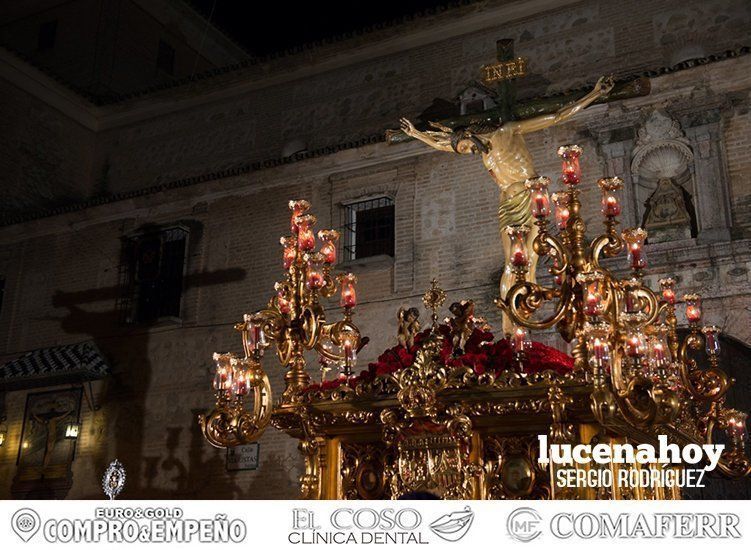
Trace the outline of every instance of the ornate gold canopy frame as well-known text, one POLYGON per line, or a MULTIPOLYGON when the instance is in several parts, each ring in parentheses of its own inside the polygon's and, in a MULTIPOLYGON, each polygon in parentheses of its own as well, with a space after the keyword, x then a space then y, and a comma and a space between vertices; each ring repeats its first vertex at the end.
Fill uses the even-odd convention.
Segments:
MULTIPOLYGON (((526 249, 526 226, 509 227, 510 260, 516 281, 496 305, 515 322, 516 331, 495 343, 471 301, 451 304, 452 319, 438 322, 445 295, 434 280, 422 300, 431 314, 430 326, 420 332, 416 309, 400 309, 398 344, 359 376, 354 374, 359 349, 366 343, 353 321, 356 279, 351 274, 335 275, 337 232, 320 231, 321 250, 317 251, 307 201, 291 201, 291 235, 282 239, 284 275, 267 307, 246 317, 237 327, 242 336, 243 355, 216 354, 215 410, 199 418, 204 435, 213 446, 226 447, 258 440, 269 423, 297 440, 306 466, 300 488, 305 499, 395 499, 412 491, 429 491, 443 498, 509 499, 534 498, 675 499, 681 490, 656 483, 645 487, 558 488, 555 465, 543 466, 538 462, 538 435, 547 434, 551 443, 656 443, 660 434, 680 446, 713 442, 716 431, 726 432, 728 444, 719 461, 717 473, 729 477, 747 476, 751 469, 746 453, 745 414, 725 406, 725 395, 732 382, 719 366, 719 328, 701 325, 701 297, 689 293, 677 301, 674 280, 665 278, 656 292, 644 283, 646 233, 639 227, 618 232, 621 180, 607 177, 597 181, 602 196, 603 234, 590 240, 581 214, 579 146, 560 147, 562 190, 554 195, 555 223, 547 221, 553 212, 547 177, 532 178, 526 182, 537 233, 532 250, 526 249), (263 351, 273 344, 285 373, 286 390, 273 408, 269 380, 262 365, 263 351), (572 359, 530 340, 529 331, 554 329, 571 348, 572 359), (548 270, 549 286, 527 279, 532 253, 548 270), (339 293, 343 320, 329 324, 322 301, 339 293), (312 384, 306 367, 309 354, 319 356, 322 382, 312 384), (628 272, 621 277, 602 260, 627 254, 628 272), (681 341, 676 303, 683 302, 689 335, 681 341), (709 366, 702 369, 692 355, 705 348, 709 366), (326 381, 327 370, 338 370, 338 376, 326 381)), ((571 464, 566 469, 657 470, 681 466, 658 464, 571 464)))

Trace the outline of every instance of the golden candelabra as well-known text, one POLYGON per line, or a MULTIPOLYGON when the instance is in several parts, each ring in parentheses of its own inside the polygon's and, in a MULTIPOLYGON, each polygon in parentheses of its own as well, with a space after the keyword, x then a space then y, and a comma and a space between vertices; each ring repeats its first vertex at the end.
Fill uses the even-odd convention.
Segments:
MULTIPOLYGON (((257 440, 269 424, 298 440, 304 467, 299 483, 304 498, 396 498, 412 491, 430 491, 444 498, 666 499, 681 498, 681 488, 657 481, 646 487, 561 487, 554 483, 559 466, 540 465, 538 435, 546 433, 556 443, 632 442, 653 443, 661 434, 679 446, 710 443, 723 431, 728 443, 718 463, 718 472, 729 478, 750 475, 751 465, 746 454, 746 415, 724 405, 732 381, 720 367, 720 329, 702 325, 701 297, 689 293, 677 299, 674 279, 662 278, 656 291, 644 283, 646 231, 637 227, 618 231, 622 183, 617 176, 598 180, 605 231, 591 240, 582 217, 580 147, 561 147, 563 189, 549 197, 550 179, 541 176, 526 181, 531 216, 537 227, 507 226, 510 248, 507 253, 512 285, 496 302, 514 325, 510 335, 495 341, 490 326, 476 314, 473 300, 456 301, 447 308, 453 317, 438 321, 447 294, 433 280, 422 300, 431 324, 421 329, 418 308, 401 306, 396 344, 356 376, 353 372, 359 350, 366 341, 352 321, 356 280, 352 274, 333 275, 339 234, 332 230, 318 232, 320 247, 316 250, 315 220, 306 201, 291 201, 291 234, 281 239, 284 274, 266 308, 247 315, 235 327, 242 336, 242 354, 216 354, 213 386, 217 399, 212 411, 198 418, 205 438, 216 447, 229 447, 257 440), (285 373, 286 388, 273 408, 270 383, 260 361, 272 343, 285 373), (532 340, 530 330, 556 330, 571 347, 571 356, 532 340), (338 294, 343 320, 327 323, 322 300, 338 294), (537 258, 553 278, 545 285, 527 280, 537 258), (318 354, 322 379, 313 383, 306 369, 306 354, 318 354), (688 326, 686 338, 680 338, 676 306, 681 303, 688 326), (624 253, 628 263, 626 276, 618 276, 612 267, 624 253), (338 367, 339 377, 326 381, 326 371, 338 367), (704 368, 696 359, 703 350, 708 359, 704 368)), ((682 466, 655 464, 609 464, 613 471, 658 473, 662 469, 682 466)))
POLYGON ((643 228, 632 228, 618 232, 622 182, 617 176, 598 180, 605 231, 590 241, 586 237, 587 227, 581 215, 580 188, 582 177, 579 161, 583 149, 573 144, 559 148, 558 153, 562 160, 561 182, 565 190, 554 194, 556 235, 551 233, 549 218, 551 213, 548 177, 538 177, 525 181, 531 196, 531 208, 538 231, 531 252, 526 247, 527 226, 510 226, 506 228, 511 244, 510 262, 516 279, 506 295, 496 303, 517 326, 513 341, 528 341, 527 329, 540 330, 555 328, 566 342, 572 342, 576 370, 585 372, 592 384, 591 407, 594 417, 604 427, 624 420, 628 425, 640 427, 673 424, 681 413, 691 408, 706 441, 712 443, 714 429, 725 430, 731 443, 721 467, 726 476, 741 476, 751 474, 751 464, 745 454, 745 413, 724 407, 724 396, 733 382, 719 366, 719 329, 714 326, 701 326, 701 298, 694 293, 682 296, 690 334, 680 341, 676 309, 675 281, 670 278, 660 280, 660 291, 656 292, 645 286, 642 278, 647 262, 644 248, 647 234, 643 228), (532 252, 548 262, 554 285, 547 287, 526 280, 532 252), (618 256, 626 251, 630 275, 619 279, 600 259, 618 256), (702 370, 690 355, 704 347, 710 367, 702 370), (537 313, 553 309, 546 316, 537 313))
POLYGON ((265 309, 244 316, 244 321, 234 326, 241 333, 244 356, 239 357, 231 353, 215 354, 216 370, 213 385, 216 395, 216 404, 213 411, 198 418, 205 437, 214 446, 225 447, 243 444, 257 440, 268 425, 271 413, 271 389, 268 378, 261 364, 265 349, 274 343, 281 366, 287 368, 284 392, 281 397, 281 407, 292 407, 301 393, 310 384, 310 377, 306 370, 305 350, 315 350, 326 365, 339 364, 344 377, 351 376, 361 342, 360 332, 352 321, 353 309, 356 304, 356 277, 351 273, 332 276, 332 267, 336 263, 339 232, 332 230, 322 230, 317 233, 322 245, 317 252, 314 228, 317 219, 308 212, 310 205, 306 200, 289 202, 291 213, 291 235, 282 238, 284 279, 274 285, 276 292, 265 309), (321 298, 330 298, 340 291, 340 304, 344 312, 342 321, 327 323, 321 298), (252 389, 253 405, 250 410, 246 401, 252 389))

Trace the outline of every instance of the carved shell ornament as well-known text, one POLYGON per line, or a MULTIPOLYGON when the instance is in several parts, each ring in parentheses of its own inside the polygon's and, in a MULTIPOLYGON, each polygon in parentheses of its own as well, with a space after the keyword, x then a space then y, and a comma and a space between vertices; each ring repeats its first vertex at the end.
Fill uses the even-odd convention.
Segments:
POLYGON ((102 486, 104 494, 111 500, 115 500, 123 490, 126 478, 126 473, 122 464, 116 459, 111 462, 105 471, 102 481, 102 486))
POLYGON ((693 160, 693 153, 679 123, 667 114, 661 111, 654 111, 639 131, 636 145, 634 149, 631 170, 632 174, 644 176, 650 179, 667 178, 674 178, 682 174, 693 160))

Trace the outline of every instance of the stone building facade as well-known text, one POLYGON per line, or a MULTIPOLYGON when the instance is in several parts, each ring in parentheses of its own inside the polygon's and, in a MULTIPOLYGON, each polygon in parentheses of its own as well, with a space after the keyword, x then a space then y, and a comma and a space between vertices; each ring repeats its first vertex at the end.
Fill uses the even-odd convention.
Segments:
MULTIPOLYGON (((496 214, 498 193, 478 158, 440 153, 414 142, 388 146, 381 136, 403 116, 415 117, 437 98, 454 101, 478 74, 480 66, 494 60, 496 39, 514 38, 517 54, 528 57, 530 75, 518 82, 518 98, 525 99, 590 86, 602 74, 651 76, 651 94, 589 108, 570 123, 531 135, 527 141, 540 174, 554 176, 558 172, 557 145, 574 142, 584 146, 583 169, 589 183, 604 175, 620 175, 626 183, 623 226, 647 223, 657 236, 649 247, 651 285, 666 274, 677 275, 681 288, 703 293, 707 320, 721 326, 737 355, 728 369, 739 381, 729 397, 741 408, 749 409, 748 347, 751 343, 751 117, 748 110, 751 97, 751 7, 744 1, 540 1, 473 3, 279 58, 250 61, 146 93, 133 93, 97 106, 6 50, 0 51, 3 103, 2 185, 11 201, 24 194, 23 209, 7 211, 0 233, 0 273, 5 285, 0 317, 0 363, 33 350, 93 341, 111 366, 111 375, 92 384, 93 406, 83 405, 69 498, 98 498, 101 472, 116 457, 129 472, 126 496, 149 498, 291 498, 297 494, 301 463, 294 441, 271 429, 261 439, 258 471, 227 472, 224 453, 207 445, 199 433, 195 416, 210 406, 211 353, 240 347, 231 325, 266 302, 282 269, 278 238, 288 230, 287 200, 308 198, 322 227, 339 227, 342 209, 351 201, 388 196, 394 203, 394 253, 346 263, 360 279, 356 322, 371 341, 360 356, 363 365, 395 342, 397 309, 404 304, 422 307, 419 297, 434 276, 454 299, 472 298, 494 328, 501 325, 494 305, 502 260, 496 214), (124 243, 152 228, 178 228, 187 235, 179 313, 149 324, 128 323, 122 276, 124 243), (47 209, 49 195, 60 199, 47 209)), ((8 437, 0 450, 0 496, 12 496, 26 399, 37 388, 8 391, 3 395, 8 437)), ((593 232, 598 225, 599 197, 591 184, 582 198, 593 232)), ((283 372, 270 358, 265 365, 279 395, 283 372)))

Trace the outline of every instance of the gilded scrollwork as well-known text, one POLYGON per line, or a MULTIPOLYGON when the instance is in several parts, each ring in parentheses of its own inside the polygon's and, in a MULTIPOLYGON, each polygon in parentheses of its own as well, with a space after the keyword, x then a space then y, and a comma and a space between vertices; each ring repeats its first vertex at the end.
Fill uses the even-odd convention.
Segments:
POLYGON ((547 470, 537 462, 538 450, 536 436, 513 436, 491 435, 483 438, 484 492, 487 499, 501 499, 505 500, 520 499, 551 499, 550 479, 547 470))

